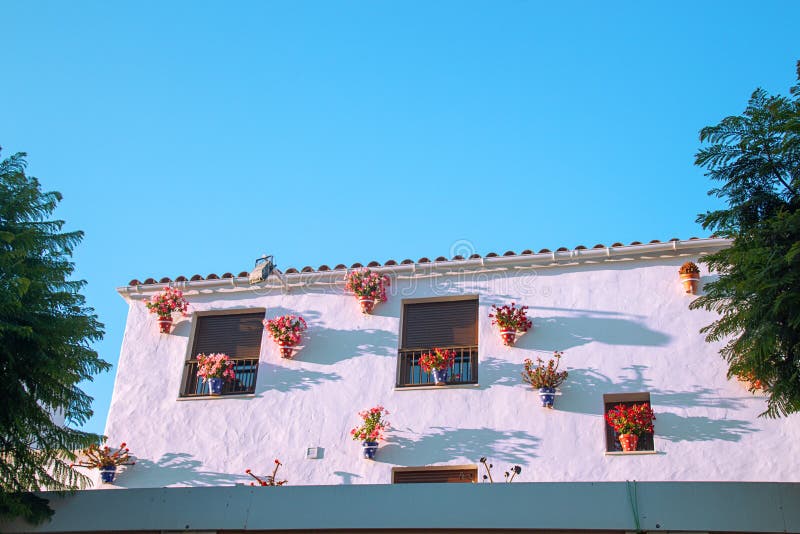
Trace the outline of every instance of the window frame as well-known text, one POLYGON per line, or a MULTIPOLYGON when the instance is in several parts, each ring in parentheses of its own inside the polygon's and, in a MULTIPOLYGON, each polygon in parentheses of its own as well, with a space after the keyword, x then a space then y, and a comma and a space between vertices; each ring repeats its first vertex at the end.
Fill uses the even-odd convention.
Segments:
POLYGON ((605 419, 605 414, 614 406, 621 404, 629 405, 646 403, 652 408, 650 392, 633 392, 629 393, 608 393, 603 395, 603 420, 605 439, 605 455, 620 455, 655 454, 655 432, 642 434, 639 439, 636 451, 624 452, 617 438, 618 434, 613 429, 605 419))
MULTIPOLYGON (((477 386, 479 377, 480 315, 480 296, 476 294, 466 294, 462 295, 456 295, 402 299, 399 326, 397 365, 395 376, 395 390, 410 390, 422 388, 432 388, 441 389, 468 386, 477 386), (429 375, 428 381, 415 383, 402 381, 404 368, 404 361, 408 353, 421 352, 428 349, 413 347, 405 347, 406 329, 408 325, 407 320, 406 306, 424 303, 442 303, 459 301, 475 301, 475 345, 443 345, 443 348, 451 348, 457 351, 457 362, 454 367, 461 369, 465 361, 468 361, 469 376, 456 381, 449 380, 445 386, 435 386, 429 375)), ((419 356, 411 354, 412 359, 419 356)))
POLYGON ((246 391, 224 392, 220 395, 200 394, 187 394, 186 389, 188 385, 189 374, 187 368, 192 360, 195 341, 198 334, 199 318, 213 316, 250 315, 261 314, 262 318, 266 318, 266 307, 252 307, 250 308, 237 308, 194 311, 191 315, 191 327, 182 367, 178 396, 178 400, 213 399, 231 397, 254 396, 258 378, 258 369, 264 349, 265 337, 263 327, 260 333, 259 349, 257 356, 252 358, 237 358, 244 360, 252 360, 255 366, 252 387, 252 391, 246 391))

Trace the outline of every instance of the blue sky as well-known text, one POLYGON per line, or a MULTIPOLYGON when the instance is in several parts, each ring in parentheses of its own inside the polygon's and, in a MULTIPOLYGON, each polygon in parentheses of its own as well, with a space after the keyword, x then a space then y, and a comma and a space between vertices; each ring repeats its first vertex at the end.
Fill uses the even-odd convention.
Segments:
MULTIPOLYGON (((106 326, 106 337, 96 347, 107 361, 117 362, 128 307, 114 290, 131 279, 248 270, 261 252, 273 253, 280 268, 448 255, 454 242, 466 239, 481 253, 706 235, 694 222, 697 213, 716 206, 702 171, 692 166, 699 128, 741 111, 755 87, 785 94, 794 80, 794 63, 800 56, 800 2, 691 2, 647 3, 486 1, 482 2, 47 2, 7 0, 0 5, 3 81, 0 85, 0 141, 5 157, 18 150, 29 152, 29 172, 65 197, 56 215, 87 234, 75 257, 78 277, 88 280, 86 296, 106 326)), ((102 432, 115 376, 112 370, 85 387, 96 399, 90 430, 102 432)))

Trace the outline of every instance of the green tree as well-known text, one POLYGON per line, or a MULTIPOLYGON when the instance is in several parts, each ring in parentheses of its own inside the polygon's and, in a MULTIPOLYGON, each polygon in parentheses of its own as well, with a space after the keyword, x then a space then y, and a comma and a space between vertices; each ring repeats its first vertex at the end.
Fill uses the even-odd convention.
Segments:
POLYGON ((708 144, 696 153, 696 164, 706 169, 706 175, 722 184, 708 193, 726 201, 726 208, 699 215, 697 221, 720 236, 734 239, 731 247, 708 256, 701 260, 720 277, 705 286, 705 294, 692 302, 690 307, 717 311, 720 318, 701 330, 709 341, 726 341, 720 353, 729 363, 728 376, 745 376, 761 381, 768 396, 767 410, 761 415, 777 417, 800 411, 800 196, 800 60, 797 66, 798 85, 791 88, 789 96, 771 96, 759 88, 753 93, 743 114, 725 118, 719 124, 701 129, 700 141, 708 144))
POLYGON ((40 489, 67 490, 84 486, 87 479, 69 467, 75 451, 98 441, 99 436, 70 428, 67 423, 80 425, 92 415, 91 398, 78 387, 79 383, 110 367, 89 345, 102 337, 103 328, 79 292, 86 282, 69 280, 75 267, 70 260, 73 249, 83 238, 82 232, 62 232, 64 221, 48 220, 61 198, 58 192, 42 192, 38 179, 26 175, 25 153, 18 153, 0 162, 0 407, 0 517, 22 517, 32 522, 40 522, 52 514, 47 501, 27 492, 40 489))

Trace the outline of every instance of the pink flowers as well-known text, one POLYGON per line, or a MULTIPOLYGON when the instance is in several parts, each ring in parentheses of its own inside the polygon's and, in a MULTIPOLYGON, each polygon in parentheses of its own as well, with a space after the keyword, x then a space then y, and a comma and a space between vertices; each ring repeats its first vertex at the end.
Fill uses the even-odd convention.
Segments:
POLYGON ((307 324, 301 316, 286 315, 263 321, 264 326, 275 342, 281 345, 293 346, 298 344, 301 339, 301 333, 307 329, 307 324))
POLYGON ((181 312, 185 317, 188 307, 188 303, 183 296, 182 291, 168 287, 165 287, 163 291, 150 299, 145 300, 145 304, 150 312, 158 314, 159 318, 171 318, 171 314, 175 312, 181 312))
POLYGON ((372 442, 377 442, 385 439, 384 432, 390 429, 390 423, 384 420, 383 416, 390 414, 383 406, 375 406, 373 408, 359 412, 358 416, 362 418, 363 424, 354 428, 350 432, 353 440, 372 442))
POLYGON ((493 325, 498 325, 501 330, 505 330, 517 332, 526 332, 532 327, 532 323, 528 318, 526 312, 528 306, 517 307, 513 301, 512 304, 499 307, 492 305, 493 313, 489 314, 493 325))
POLYGON ((207 355, 201 354, 197 356, 198 364, 197 376, 205 380, 212 378, 221 378, 227 380, 231 380, 235 379, 234 365, 228 355, 220 353, 214 353, 207 355))
POLYGON ((370 270, 368 267, 360 270, 355 270, 348 273, 345 278, 345 289, 353 293, 357 296, 361 298, 373 299, 378 302, 387 302, 386 289, 390 284, 390 280, 388 276, 379 274, 370 270))

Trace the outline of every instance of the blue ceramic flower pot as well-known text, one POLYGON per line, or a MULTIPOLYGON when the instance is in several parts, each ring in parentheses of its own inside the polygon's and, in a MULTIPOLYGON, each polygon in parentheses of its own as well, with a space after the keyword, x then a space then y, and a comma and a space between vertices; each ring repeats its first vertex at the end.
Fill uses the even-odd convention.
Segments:
POLYGON ((223 378, 210 378, 206 380, 208 380, 209 386, 209 395, 221 395, 223 382, 223 378))
POLYGON ((556 388, 539 388, 538 393, 542 402, 542 406, 548 408, 553 408, 555 398, 556 388))
POLYGON ((116 466, 110 466, 106 467, 101 467, 99 471, 100 471, 101 479, 103 483, 111 483, 114 481, 116 470, 116 466))
POLYGON ((362 444, 362 448, 363 458, 373 460, 375 456, 376 452, 378 448, 378 442, 363 441, 362 444))
POLYGON ((448 370, 446 369, 438 370, 440 369, 434 369, 431 371, 434 379, 435 385, 445 385, 447 381, 448 377, 448 370))

